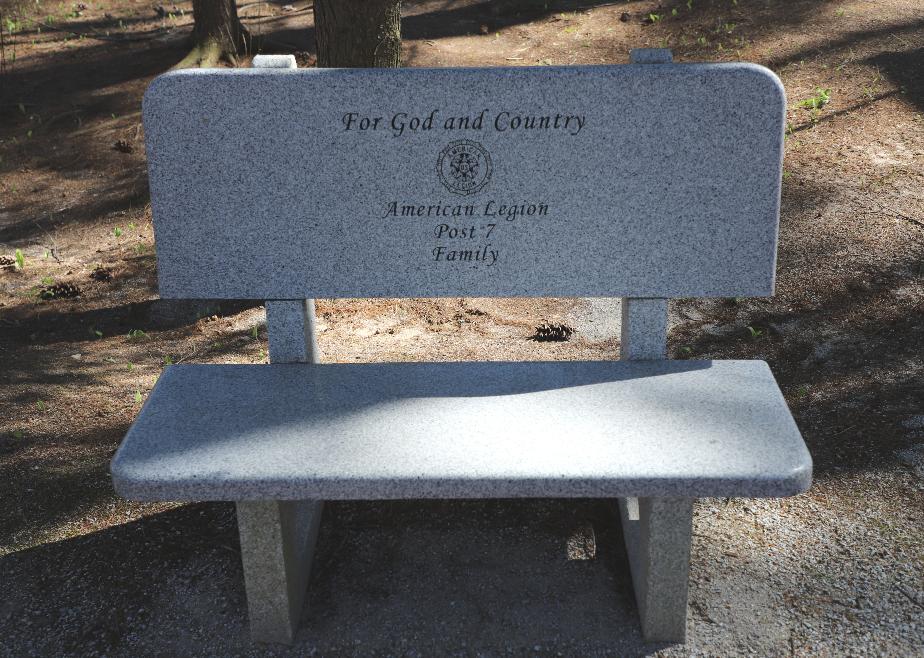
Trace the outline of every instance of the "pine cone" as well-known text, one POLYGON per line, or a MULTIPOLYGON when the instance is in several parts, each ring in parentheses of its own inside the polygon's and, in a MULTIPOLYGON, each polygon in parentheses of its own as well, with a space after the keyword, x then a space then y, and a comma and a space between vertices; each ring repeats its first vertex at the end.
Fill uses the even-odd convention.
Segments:
POLYGON ((91 279, 102 282, 106 282, 111 281, 113 277, 111 268, 101 266, 97 266, 94 270, 91 271, 90 276, 91 279))
POLYGON ((568 341, 575 330, 571 327, 563 324, 552 324, 544 323, 537 326, 534 334, 533 339, 537 341, 568 341))
POLYGON ((9 256, 4 255, 0 255, 0 270, 5 271, 12 271, 16 269, 16 263, 15 259, 9 256))
POLYGON ((42 287, 39 293, 40 298, 48 300, 52 299, 71 298, 80 295, 80 289, 75 285, 67 283, 59 283, 52 285, 42 287))

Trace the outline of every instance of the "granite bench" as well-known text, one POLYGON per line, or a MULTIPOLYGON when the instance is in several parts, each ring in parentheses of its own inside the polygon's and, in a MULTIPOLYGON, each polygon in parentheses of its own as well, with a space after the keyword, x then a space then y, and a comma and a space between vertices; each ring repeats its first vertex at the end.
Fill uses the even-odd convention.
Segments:
POLYGON ((178 71, 157 78, 145 94, 144 115, 161 297, 255 299, 266 302, 270 365, 168 365, 112 461, 115 490, 134 501, 236 501, 252 638, 290 643, 298 627, 323 500, 520 497, 609 497, 619 507, 643 634, 647 640, 684 641, 693 500, 705 496, 776 497, 804 492, 811 483, 811 458, 768 366, 762 361, 666 360, 668 297, 765 296, 773 293, 779 208, 785 98, 779 80, 765 68, 746 64, 673 64, 667 51, 636 51, 626 66, 419 70, 294 70, 294 61, 259 57, 253 70, 178 71), (314 328, 314 297, 537 296, 622 297, 621 361, 320 364, 314 328))

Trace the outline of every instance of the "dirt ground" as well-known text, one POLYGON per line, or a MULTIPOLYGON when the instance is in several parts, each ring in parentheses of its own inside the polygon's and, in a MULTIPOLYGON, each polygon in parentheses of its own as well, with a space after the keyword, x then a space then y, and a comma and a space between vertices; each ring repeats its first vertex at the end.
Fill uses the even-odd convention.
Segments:
MULTIPOLYGON (((681 647, 642 644, 618 523, 607 500, 456 501, 328 504, 325 512, 302 629, 291 655, 924 655, 924 6, 920 0, 723 0, 602 2, 497 0, 406 2, 403 29, 406 66, 623 63, 631 47, 671 46, 678 61, 754 61, 774 69, 784 82, 789 100, 777 293, 773 299, 675 300, 668 348, 673 358, 761 358, 770 362, 815 460, 815 483, 809 493, 788 500, 700 500, 695 509, 688 644, 681 647)), ((231 504, 133 504, 113 494, 107 463, 166 362, 266 362, 264 310, 254 303, 177 303, 158 300, 140 108, 144 87, 186 54, 191 3, 157 6, 138 0, 0 2, 0 255, 10 257, 0 275, 0 589, 0 655, 269 655, 288 651, 249 645, 236 525, 231 504)), ((318 300, 324 360, 605 359, 618 356, 618 304, 605 300, 442 299, 438 300, 318 300), (544 343, 528 340, 545 321, 568 323, 577 330, 568 342, 544 343)), ((310 4, 241 4, 241 15, 269 52, 296 52, 302 66, 314 63, 310 4)))

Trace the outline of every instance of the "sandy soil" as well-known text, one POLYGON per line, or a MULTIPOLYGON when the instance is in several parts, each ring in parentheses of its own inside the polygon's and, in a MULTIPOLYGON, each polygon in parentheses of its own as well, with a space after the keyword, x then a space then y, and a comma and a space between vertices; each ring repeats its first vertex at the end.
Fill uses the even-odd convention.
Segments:
MULTIPOLYGON (((782 501, 702 500, 696 509, 687 646, 645 646, 640 640, 619 526, 607 501, 539 501, 335 503, 326 508, 303 627, 292 655, 924 655, 924 12, 919 0, 763 0, 613 3, 497 0, 490 2, 408 2, 403 26, 407 66, 625 63, 632 47, 669 46, 681 61, 754 61, 773 68, 785 83, 789 106, 777 296, 771 299, 674 300, 669 348, 672 358, 763 358, 771 364, 815 459, 816 481, 810 493, 782 501), (830 102, 813 112, 798 103, 830 89, 830 102)), ((139 102, 146 84, 184 56, 192 11, 186 1, 157 12, 144 2, 115 0, 77 4, 3 1, 0 89, 0 255, 24 254, 24 268, 0 271, 0 575, 0 655, 268 655, 276 651, 248 644, 236 527, 231 504, 141 505, 120 500, 112 491, 107 462, 166 362, 265 362, 266 336, 262 307, 245 303, 171 303, 158 300, 139 102), (41 298, 57 284, 75 285, 79 296, 41 298)), ((319 300, 324 360, 602 359, 618 357, 618 304, 608 300, 319 300), (529 339, 541 322, 565 322, 577 330, 568 343, 541 343, 529 339)), ((242 6, 244 20, 274 49, 313 62, 311 11, 300 1, 289 12, 282 2, 242 6)))

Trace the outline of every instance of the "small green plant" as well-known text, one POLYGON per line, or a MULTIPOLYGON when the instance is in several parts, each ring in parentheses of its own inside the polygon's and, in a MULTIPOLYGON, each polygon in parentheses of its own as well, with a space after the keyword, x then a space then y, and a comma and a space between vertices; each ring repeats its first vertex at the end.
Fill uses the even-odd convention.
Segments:
POLYGON ((688 346, 683 346, 680 348, 680 352, 684 355, 688 356, 688 355, 692 354, 692 347, 688 346))
POLYGON ((15 249, 15 258, 17 269, 22 270, 24 269, 24 256, 21 249, 15 249))
POLYGON ((705 46, 709 43, 708 42, 705 36, 702 36, 698 37, 697 42, 700 46, 705 46))
POLYGON ((692 11, 693 1, 694 0, 687 0, 686 5, 687 9, 690 11, 692 11))
POLYGON ((43 400, 39 400, 36 402, 36 406, 39 411, 44 411, 48 408, 46 404, 43 400))
POLYGON ((139 255, 141 255, 145 254, 147 250, 147 246, 143 243, 138 242, 134 247, 135 252, 139 255))
POLYGON ((749 325, 747 328, 748 331, 752 340, 755 340, 764 334, 763 330, 758 329, 753 327, 749 325))
POLYGON ((258 328, 259 327, 255 326, 252 329, 251 334, 253 339, 256 340, 258 339, 258 328))
POLYGON ((133 341, 138 341, 147 340, 151 337, 142 330, 138 329, 135 329, 130 331, 127 335, 128 340, 133 341))
POLYGON ((671 15, 675 17, 678 15, 678 11, 676 7, 672 9, 671 14, 671 15))
POLYGON ((168 365, 173 365, 174 363, 170 355, 165 355, 164 358, 163 362, 165 366, 168 365))
POLYGON ((141 403, 143 399, 142 395, 140 391, 141 390, 136 390, 134 394, 134 401, 137 403, 141 403))
POLYGON ((42 284, 48 286, 53 285, 54 281, 53 277, 47 276, 41 279, 42 284))
POLYGON ((120 237, 123 233, 121 227, 116 227, 112 230, 112 234, 116 237, 120 237))
POLYGON ((126 367, 129 372, 133 371, 134 367, 133 363, 129 362, 128 362, 126 367))
POLYGON ((797 103, 797 107, 812 110, 816 110, 828 104, 831 99, 831 88, 824 88, 816 87, 814 95, 797 103))
POLYGON ((796 393, 797 397, 802 398, 808 395, 809 391, 809 387, 806 385, 802 385, 797 389, 796 393))
POLYGON ((93 335, 97 337, 98 338, 102 338, 103 336, 103 332, 99 330, 94 328, 92 331, 93 335))
POLYGON ((13 437, 16 439, 22 439, 24 435, 22 430, 18 429, 12 432, 13 437))
POLYGON ((656 23, 662 20, 662 15, 657 13, 648 13, 648 18, 651 23, 656 23))
POLYGON ((127 228, 130 230, 134 230, 136 229, 136 225, 132 222, 130 222, 127 228))

